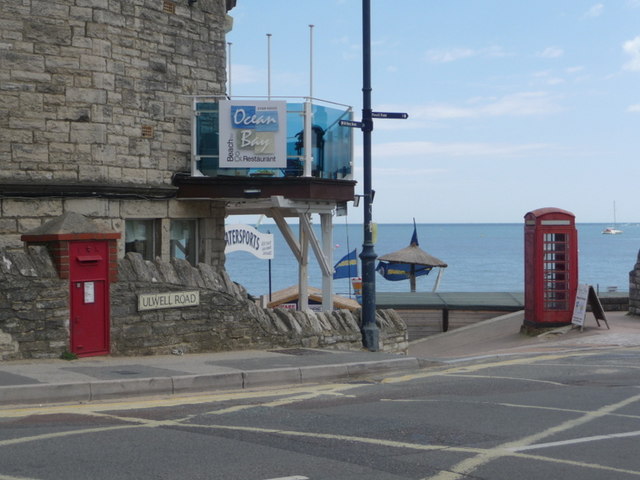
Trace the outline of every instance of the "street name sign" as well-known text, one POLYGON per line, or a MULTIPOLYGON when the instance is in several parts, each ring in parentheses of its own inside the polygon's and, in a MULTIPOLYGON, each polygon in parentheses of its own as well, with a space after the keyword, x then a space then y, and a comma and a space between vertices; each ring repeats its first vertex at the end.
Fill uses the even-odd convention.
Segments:
POLYGON ((339 123, 340 126, 343 126, 355 128, 362 128, 363 125, 362 122, 346 120, 340 120, 339 123))
POLYGON ((200 305, 200 296, 198 290, 189 291, 165 292, 159 293, 139 294, 138 299, 138 311, 186 307, 195 306, 200 305))
POLYGON ((396 119, 407 119, 408 117, 408 113, 400 112, 371 112, 372 118, 396 119))

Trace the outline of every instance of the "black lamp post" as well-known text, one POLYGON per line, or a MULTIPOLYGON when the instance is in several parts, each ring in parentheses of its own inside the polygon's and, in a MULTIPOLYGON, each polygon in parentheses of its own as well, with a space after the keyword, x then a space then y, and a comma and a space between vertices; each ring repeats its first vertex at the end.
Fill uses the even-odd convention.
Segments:
POLYGON ((362 120, 363 142, 363 167, 364 193, 363 197, 364 221, 364 240, 360 257, 362 265, 362 309, 361 313, 363 342, 364 347, 372 351, 377 351, 379 347, 379 331, 376 322, 375 273, 375 261, 377 256, 374 250, 373 237, 372 214, 373 192, 372 183, 371 148, 371 134, 373 127, 371 100, 371 47, 370 16, 370 0, 363 0, 363 24, 362 28, 363 34, 363 113, 362 120))

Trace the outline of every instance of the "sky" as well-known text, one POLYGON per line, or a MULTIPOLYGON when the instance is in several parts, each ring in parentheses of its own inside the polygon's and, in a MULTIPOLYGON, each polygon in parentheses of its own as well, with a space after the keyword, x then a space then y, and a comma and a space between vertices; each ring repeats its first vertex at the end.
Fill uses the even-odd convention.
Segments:
MULTIPOLYGON (((381 223, 465 223, 520 223, 527 212, 541 207, 557 207, 573 212, 577 222, 611 223, 616 213, 617 223, 640 222, 640 0, 591 1, 573 0, 516 1, 512 0, 371 0, 371 46, 372 110, 383 112, 407 112, 408 120, 375 119, 372 137, 372 185, 376 193, 372 213, 376 223, 381 223)), ((305 97, 312 91, 313 97, 353 106, 356 120, 362 119, 362 2, 358 0, 240 0, 230 13, 235 22, 230 33, 231 96, 266 96, 270 87, 271 96, 305 97)), ((355 131, 354 163, 357 195, 362 193, 362 133, 355 131)), ((349 221, 362 223, 362 209, 350 207, 349 221)))

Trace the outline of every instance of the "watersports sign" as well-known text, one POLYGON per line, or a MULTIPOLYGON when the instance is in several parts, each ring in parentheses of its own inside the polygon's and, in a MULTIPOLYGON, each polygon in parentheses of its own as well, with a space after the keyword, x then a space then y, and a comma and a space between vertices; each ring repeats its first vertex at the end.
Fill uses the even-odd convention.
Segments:
POLYGON ((285 168, 287 163, 286 150, 287 123, 286 114, 286 101, 232 101, 224 100, 219 102, 219 168, 285 168))
POLYGON ((246 251, 261 259, 272 259, 274 256, 274 238, 273 234, 263 233, 248 225, 235 224, 225 226, 225 239, 226 245, 225 250, 225 254, 237 251, 246 251))

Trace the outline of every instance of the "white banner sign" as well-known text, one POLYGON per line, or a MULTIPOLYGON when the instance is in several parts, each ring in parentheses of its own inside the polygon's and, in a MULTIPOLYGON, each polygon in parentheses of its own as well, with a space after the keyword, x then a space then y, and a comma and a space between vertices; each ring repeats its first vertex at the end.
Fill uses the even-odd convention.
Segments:
POLYGON ((286 146, 287 134, 286 101, 232 101, 224 100, 219 102, 219 168, 284 168, 287 164, 286 146))
POLYGON ((225 226, 225 239, 226 245, 225 250, 225 254, 237 251, 246 251, 261 259, 270 259, 274 258, 274 238, 273 234, 265 234, 248 225, 235 224, 225 226))

